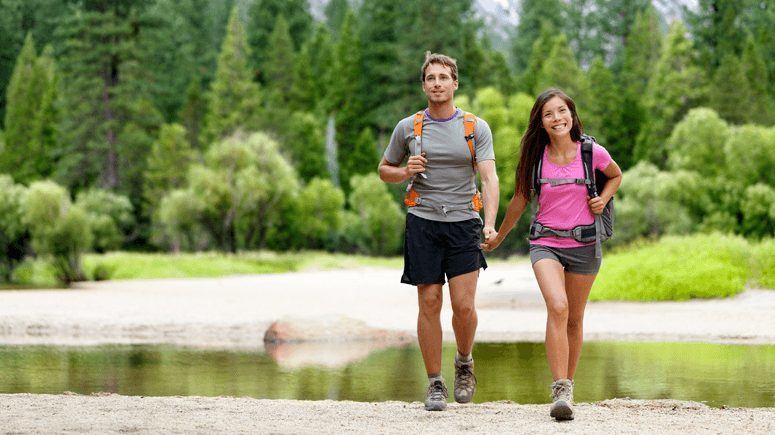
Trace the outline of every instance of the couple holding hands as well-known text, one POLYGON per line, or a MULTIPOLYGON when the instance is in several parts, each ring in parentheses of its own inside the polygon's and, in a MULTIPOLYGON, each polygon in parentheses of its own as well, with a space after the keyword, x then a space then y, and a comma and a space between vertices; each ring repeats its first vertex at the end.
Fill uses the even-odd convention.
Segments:
POLYGON ((417 287, 419 311, 417 325, 418 340, 429 381, 425 403, 426 410, 439 411, 446 409, 448 393, 441 371, 442 330, 441 325, 442 287, 448 279, 450 300, 453 312, 452 322, 457 348, 455 360, 454 399, 460 403, 470 403, 477 388, 472 353, 477 322, 475 298, 479 270, 488 267, 483 253, 495 250, 512 229, 533 197, 537 198, 537 211, 530 229, 530 256, 533 269, 547 308, 546 353, 552 375, 550 416, 558 420, 573 419, 573 380, 583 343, 583 319, 586 302, 602 260, 600 242, 611 235, 610 203, 621 182, 621 170, 604 148, 585 135, 573 100, 559 89, 549 89, 539 95, 533 105, 527 130, 521 138, 521 149, 515 177, 515 191, 500 226, 495 228, 499 192, 491 130, 485 121, 455 107, 453 99, 458 86, 457 62, 448 56, 428 53, 421 69, 422 88, 428 100, 428 108, 400 121, 395 128, 379 166, 381 180, 391 183, 409 182, 404 201, 408 208, 404 245, 404 270, 401 282, 417 287), (481 181, 481 194, 476 187, 477 171, 481 181), (484 212, 484 222, 478 214, 482 208, 484 212))

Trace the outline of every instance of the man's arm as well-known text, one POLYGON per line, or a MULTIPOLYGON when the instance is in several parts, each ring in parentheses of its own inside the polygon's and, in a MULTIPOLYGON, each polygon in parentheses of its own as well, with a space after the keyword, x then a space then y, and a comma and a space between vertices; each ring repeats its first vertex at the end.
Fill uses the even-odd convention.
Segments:
POLYGON ((495 167, 494 159, 477 162, 477 167, 481 179, 483 200, 484 204, 484 234, 487 239, 490 233, 495 233, 494 227, 499 204, 499 182, 495 167))
POLYGON ((408 159, 407 166, 403 167, 388 161, 383 157, 378 168, 380 177, 384 182, 393 183, 400 183, 407 180, 417 173, 424 172, 427 161, 426 157, 414 155, 408 159))

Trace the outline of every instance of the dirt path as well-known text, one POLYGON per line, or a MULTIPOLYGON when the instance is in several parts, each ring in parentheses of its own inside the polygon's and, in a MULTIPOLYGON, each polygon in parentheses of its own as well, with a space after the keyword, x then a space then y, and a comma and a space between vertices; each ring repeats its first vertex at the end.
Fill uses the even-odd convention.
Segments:
POLYGON ((558 423, 549 418, 547 405, 521 405, 503 402, 466 405, 451 404, 446 412, 432 413, 424 411, 420 403, 389 402, 367 403, 340 401, 298 401, 219 397, 152 397, 52 395, 0 395, 0 424, 4 433, 306 433, 456 433, 469 432, 550 434, 556 433, 775 433, 775 408, 737 409, 712 409, 696 402, 616 400, 577 405, 575 421, 558 423), (46 426, 40 425, 42 416, 46 426))

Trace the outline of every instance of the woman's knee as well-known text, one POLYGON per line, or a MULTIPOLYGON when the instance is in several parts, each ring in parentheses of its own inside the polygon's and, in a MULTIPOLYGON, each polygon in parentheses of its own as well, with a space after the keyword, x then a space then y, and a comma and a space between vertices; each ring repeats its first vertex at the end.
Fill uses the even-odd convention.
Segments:
POLYGON ((547 310, 550 318, 558 320, 567 320, 569 315, 568 302, 564 299, 558 299, 547 302, 547 310))
POLYGON ((579 316, 577 315, 570 315, 568 321, 567 328, 569 332, 577 332, 582 330, 583 326, 583 315, 579 316))

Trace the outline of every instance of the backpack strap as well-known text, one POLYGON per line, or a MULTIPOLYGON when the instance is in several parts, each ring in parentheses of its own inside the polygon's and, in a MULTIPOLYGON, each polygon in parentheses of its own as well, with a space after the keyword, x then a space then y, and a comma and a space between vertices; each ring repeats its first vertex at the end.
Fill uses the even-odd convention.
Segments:
POLYGON ((413 132, 415 137, 416 145, 416 153, 417 155, 421 154, 422 150, 422 133, 424 117, 424 111, 418 111, 414 116, 413 132))
POLYGON ((595 182, 593 162, 592 160, 593 150, 593 146, 596 140, 592 137, 587 135, 581 135, 581 144, 582 162, 584 170, 585 178, 588 182, 586 184, 589 196, 597 198, 598 194, 595 182))
POLYGON ((537 160, 536 164, 533 168, 532 181, 533 179, 533 188, 534 196, 537 197, 540 195, 541 185, 540 181, 541 177, 543 156, 545 151, 545 146, 540 149, 539 156, 537 160))
POLYGON ((464 112, 464 136, 468 146, 470 152, 472 157, 472 167, 475 173, 476 171, 476 162, 475 139, 475 134, 476 116, 468 112, 464 112))
MULTIPOLYGON (((595 142, 594 137, 586 135, 581 135, 581 141, 582 163, 584 168, 585 178, 590 181, 587 185, 588 195, 593 198, 599 196, 594 179, 594 170, 592 158, 593 156, 593 146, 595 142)), ((602 258, 601 240, 601 236, 604 230, 601 215, 594 215, 595 235, 595 258, 602 258)))

